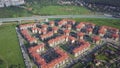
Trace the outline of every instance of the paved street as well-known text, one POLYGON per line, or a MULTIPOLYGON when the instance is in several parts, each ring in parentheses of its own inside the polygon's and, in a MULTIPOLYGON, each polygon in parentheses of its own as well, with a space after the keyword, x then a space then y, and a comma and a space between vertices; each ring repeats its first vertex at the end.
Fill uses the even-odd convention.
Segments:
POLYGON ((0 22, 10 22, 17 21, 30 20, 37 20, 41 19, 54 18, 100 18, 113 19, 118 19, 116 18, 102 15, 54 15, 52 16, 35 16, 29 17, 25 17, 11 18, 0 18, 0 22))
POLYGON ((19 42, 23 56, 26 67, 27 68, 32 68, 32 64, 29 57, 26 49, 24 43, 24 41, 21 35, 20 34, 18 29, 16 27, 16 31, 18 36, 19 42))

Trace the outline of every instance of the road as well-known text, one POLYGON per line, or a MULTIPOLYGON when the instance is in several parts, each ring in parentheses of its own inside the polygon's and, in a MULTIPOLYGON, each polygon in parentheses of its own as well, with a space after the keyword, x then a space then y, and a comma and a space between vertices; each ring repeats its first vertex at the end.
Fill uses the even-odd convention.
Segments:
POLYGON ((24 41, 22 37, 19 32, 18 28, 16 28, 16 32, 18 36, 19 42, 21 49, 21 51, 23 55, 24 60, 26 67, 27 68, 32 68, 32 64, 30 60, 29 56, 27 52, 27 50, 24 44, 24 41))
POLYGON ((30 20, 37 20, 51 18, 100 18, 113 19, 119 19, 117 18, 112 17, 101 15, 52 15, 54 16, 50 15, 52 16, 35 16, 29 17, 25 17, 11 18, 0 18, 0 22, 2 23, 3 22, 10 22, 17 21, 30 20))

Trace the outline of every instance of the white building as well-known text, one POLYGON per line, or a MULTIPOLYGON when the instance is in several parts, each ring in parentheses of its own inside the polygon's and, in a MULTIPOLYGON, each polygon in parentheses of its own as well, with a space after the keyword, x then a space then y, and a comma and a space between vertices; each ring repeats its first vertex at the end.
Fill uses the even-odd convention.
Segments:
POLYGON ((0 7, 4 7, 4 2, 1 0, 0 1, 0 7))
POLYGON ((25 1, 23 0, 0 0, 0 7, 5 7, 6 5, 6 7, 10 6, 14 6, 18 5, 25 4, 25 1))

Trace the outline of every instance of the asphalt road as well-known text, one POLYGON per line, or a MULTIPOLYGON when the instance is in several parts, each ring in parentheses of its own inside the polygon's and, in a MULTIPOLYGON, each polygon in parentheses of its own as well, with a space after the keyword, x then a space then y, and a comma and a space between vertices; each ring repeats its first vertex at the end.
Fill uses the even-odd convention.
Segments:
POLYGON ((110 17, 112 16, 99 15, 54 15, 52 16, 35 16, 29 17, 25 17, 11 18, 0 18, 0 22, 9 22, 16 21, 29 20, 36 20, 50 18, 99 18, 112 19, 117 19, 119 18, 110 17))

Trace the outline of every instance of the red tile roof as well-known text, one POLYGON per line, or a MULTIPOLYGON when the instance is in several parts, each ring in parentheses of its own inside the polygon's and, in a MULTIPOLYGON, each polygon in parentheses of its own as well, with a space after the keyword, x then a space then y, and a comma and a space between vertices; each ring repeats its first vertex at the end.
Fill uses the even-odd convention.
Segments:
MULTIPOLYGON (((70 58, 69 57, 67 53, 57 47, 53 49, 57 52, 55 53, 58 53, 60 56, 59 57, 55 59, 48 63, 46 63, 46 62, 38 53, 34 53, 30 54, 33 56, 31 57, 34 57, 37 63, 38 64, 42 67, 40 68, 52 68, 57 64, 58 64, 66 59, 70 58)), ((31 50, 31 49, 30 48, 30 50, 31 50)))
POLYGON ((39 48, 44 48, 45 44, 43 43, 41 44, 39 44, 33 47, 31 47, 27 50, 29 50, 29 53, 33 53, 33 56, 35 52, 36 54, 36 50, 41 49, 39 48))
POLYGON ((49 24, 51 25, 56 23, 54 21, 50 21, 49 24))
POLYGON ((26 38, 29 43, 33 43, 33 42, 37 41, 37 39, 33 37, 29 34, 27 30, 23 29, 25 30, 21 30, 22 35, 26 38))
POLYGON ((93 40, 96 41, 100 41, 101 38, 98 36, 93 36, 93 40))
POLYGON ((79 29, 80 29, 84 27, 85 24, 84 23, 80 23, 75 27, 79 29))
POLYGON ((64 33, 70 33, 70 30, 66 29, 65 28, 64 33))
POLYGON ((63 36, 59 36, 53 39, 51 39, 47 42, 50 44, 53 44, 54 42, 58 42, 64 39, 66 39, 67 36, 65 35, 61 35, 63 36))
POLYGON ((79 47, 76 47, 73 51, 74 54, 79 52, 80 51, 84 50, 84 49, 89 47, 90 45, 90 43, 88 42, 83 41, 85 40, 81 40, 81 44, 82 43, 79 47))
POLYGON ((114 34, 116 33, 112 34, 112 37, 115 38, 119 38, 119 34, 114 34))
POLYGON ((53 27, 52 28, 53 31, 58 30, 58 27, 55 26, 53 27))
POLYGON ((67 24, 66 23, 66 28, 71 28, 72 26, 73 25, 67 24))
POLYGON ((78 32, 77 35, 80 36, 80 37, 86 35, 82 32, 78 32))
POLYGON ((87 32, 92 32, 94 30, 91 28, 87 28, 87 32))
POLYGON ((40 35, 40 38, 44 38, 43 39, 53 36, 53 32, 51 31, 46 34, 40 35))
POLYGON ((32 27, 36 27, 36 23, 31 23, 33 24, 23 24, 19 26, 21 30, 22 29, 26 29, 32 27))
POLYGON ((42 26, 43 29, 48 27, 48 25, 44 24, 42 26))
POLYGON ((75 40, 76 40, 76 38, 71 36, 68 36, 68 39, 72 41, 75 40))

